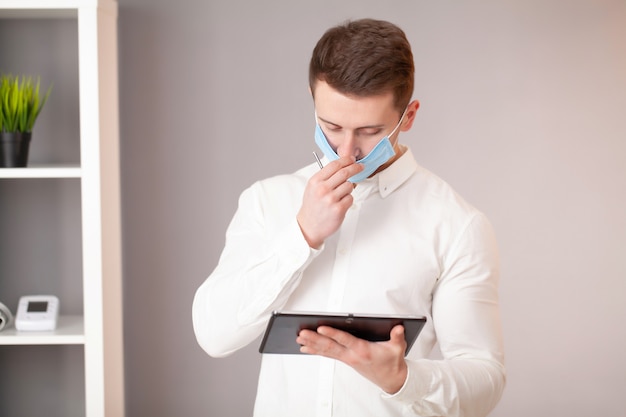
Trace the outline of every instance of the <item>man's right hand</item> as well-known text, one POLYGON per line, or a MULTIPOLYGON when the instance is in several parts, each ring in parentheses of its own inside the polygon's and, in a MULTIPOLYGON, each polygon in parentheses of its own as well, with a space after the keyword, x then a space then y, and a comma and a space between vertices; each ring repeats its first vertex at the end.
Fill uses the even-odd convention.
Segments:
POLYGON ((310 178, 305 189, 302 204, 297 216, 298 223, 306 240, 311 248, 318 248, 322 245, 326 238, 333 234, 341 225, 345 217, 347 210, 352 206, 353 200, 351 193, 355 186, 348 179, 363 170, 363 165, 355 163, 355 157, 343 157, 331 162, 310 178))

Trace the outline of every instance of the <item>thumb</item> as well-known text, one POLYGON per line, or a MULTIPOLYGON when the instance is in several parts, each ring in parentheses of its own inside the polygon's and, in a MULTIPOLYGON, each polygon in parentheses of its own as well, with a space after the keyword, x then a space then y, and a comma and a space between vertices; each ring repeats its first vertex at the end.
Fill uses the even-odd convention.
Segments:
POLYGON ((397 325, 392 328, 390 335, 390 340, 395 343, 406 343, 404 337, 404 326, 402 325, 397 325))

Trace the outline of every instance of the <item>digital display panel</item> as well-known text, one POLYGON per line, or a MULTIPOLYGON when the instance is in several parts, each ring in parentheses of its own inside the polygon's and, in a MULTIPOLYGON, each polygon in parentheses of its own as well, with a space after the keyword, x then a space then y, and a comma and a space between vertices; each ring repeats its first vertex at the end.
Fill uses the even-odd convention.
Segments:
POLYGON ((46 312, 48 307, 48 302, 46 301, 32 301, 28 303, 27 311, 28 313, 39 312, 46 312))

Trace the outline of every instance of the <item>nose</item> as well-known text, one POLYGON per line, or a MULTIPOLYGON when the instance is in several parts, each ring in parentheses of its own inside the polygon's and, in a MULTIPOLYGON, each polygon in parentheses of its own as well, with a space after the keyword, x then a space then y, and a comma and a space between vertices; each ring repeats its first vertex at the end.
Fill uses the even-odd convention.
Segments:
POLYGON ((339 157, 345 157, 354 156, 357 160, 360 159, 361 154, 360 149, 357 144, 356 136, 355 132, 346 131, 342 140, 336 151, 339 157))

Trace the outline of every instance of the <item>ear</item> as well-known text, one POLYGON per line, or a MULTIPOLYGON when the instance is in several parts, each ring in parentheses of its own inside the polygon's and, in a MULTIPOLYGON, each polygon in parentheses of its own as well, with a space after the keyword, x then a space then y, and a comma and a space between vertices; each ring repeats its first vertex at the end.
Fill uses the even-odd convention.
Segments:
POLYGON ((400 128, 400 131, 406 131, 410 130, 412 126, 415 119, 416 114, 419 108, 420 104, 418 100, 413 100, 415 101, 410 102, 407 108, 406 114, 403 122, 400 128))

